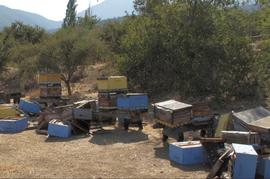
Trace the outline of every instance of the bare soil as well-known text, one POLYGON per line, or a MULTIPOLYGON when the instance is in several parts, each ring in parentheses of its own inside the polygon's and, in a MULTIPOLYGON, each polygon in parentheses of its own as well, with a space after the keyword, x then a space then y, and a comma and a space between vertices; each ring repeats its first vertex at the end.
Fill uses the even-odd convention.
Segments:
POLYGON ((135 178, 205 178, 209 169, 206 165, 198 166, 182 167, 170 161, 168 157, 168 144, 164 144, 161 140, 161 129, 153 129, 149 123, 142 132, 132 127, 128 132, 110 127, 103 131, 98 132, 92 136, 75 136, 70 139, 47 138, 47 136, 37 135, 32 129, 18 134, 0 134, 0 178, 79 178, 110 178, 114 177, 135 178))

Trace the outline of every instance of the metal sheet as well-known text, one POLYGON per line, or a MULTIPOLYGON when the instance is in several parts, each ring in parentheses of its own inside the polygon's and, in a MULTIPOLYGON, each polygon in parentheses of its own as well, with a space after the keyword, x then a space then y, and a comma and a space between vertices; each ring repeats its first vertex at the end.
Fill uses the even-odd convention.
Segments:
POLYGON ((159 102, 161 103, 156 103, 153 105, 161 107, 174 111, 187 108, 191 108, 193 106, 188 104, 183 103, 173 100, 168 100, 170 101, 159 102))
POLYGON ((250 130, 258 132, 262 132, 262 133, 266 132, 270 132, 270 111, 262 107, 257 107, 259 108, 256 108, 241 112, 237 113, 233 113, 233 117, 234 125, 235 129, 239 130, 240 125, 243 129, 240 129, 241 131, 250 130))
POLYGON ((250 123, 266 117, 270 116, 270 111, 269 111, 266 109, 262 107, 259 107, 252 109, 236 113, 233 113, 233 116, 245 122, 246 123, 250 123))

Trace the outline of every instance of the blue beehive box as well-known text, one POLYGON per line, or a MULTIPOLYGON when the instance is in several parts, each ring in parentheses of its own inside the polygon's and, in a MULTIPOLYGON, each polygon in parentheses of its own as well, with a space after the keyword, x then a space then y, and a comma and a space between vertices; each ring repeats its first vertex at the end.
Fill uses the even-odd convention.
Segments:
POLYGON ((6 120, 4 119, 0 120, 0 132, 3 133, 16 133, 21 132, 27 128, 28 126, 28 117, 24 117, 20 119, 6 119, 6 120))
POLYGON ((41 106, 37 103, 36 102, 32 102, 25 100, 21 99, 19 104, 19 108, 26 113, 38 114, 41 110, 41 106))
POLYGON ((198 164, 207 163, 207 155, 205 150, 201 143, 198 141, 192 141, 188 142, 179 142, 173 143, 169 145, 169 156, 170 160, 182 165, 189 165, 198 164))
POLYGON ((234 144, 232 144, 233 148, 235 152, 236 158, 234 162, 233 171, 233 178, 236 179, 251 179, 255 178, 256 171, 257 161, 258 156, 252 145, 234 144))
POLYGON ((264 179, 269 179, 270 177, 270 155, 269 157, 265 157, 265 158, 260 157, 258 160, 257 171, 258 174, 264 177, 264 179))
POLYGON ((61 122, 57 122, 56 120, 52 120, 49 124, 48 128, 48 132, 49 136, 51 136, 63 138, 69 138, 71 135, 71 125, 65 124, 64 124, 61 122))
POLYGON ((117 105, 118 109, 125 110, 143 110, 148 109, 148 96, 146 94, 136 93, 128 93, 128 94, 120 96, 117 99, 117 105))

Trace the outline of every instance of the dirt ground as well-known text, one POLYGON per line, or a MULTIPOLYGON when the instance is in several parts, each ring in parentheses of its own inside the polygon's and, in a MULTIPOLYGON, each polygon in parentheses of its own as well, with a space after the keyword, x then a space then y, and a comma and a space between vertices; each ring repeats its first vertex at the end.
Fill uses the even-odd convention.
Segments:
POLYGON ((0 178, 5 178, 9 177, 14 178, 113 178, 111 177, 124 178, 205 178, 209 169, 206 165, 198 166, 183 167, 169 161, 168 154, 168 145, 162 143, 160 133, 160 129, 154 129, 148 124, 141 133, 135 128, 131 128, 128 132, 110 127, 103 131, 98 132, 93 136, 75 136, 67 140, 52 138, 47 138, 47 136, 37 135, 34 130, 30 130, 17 134, 0 134, 0 178))

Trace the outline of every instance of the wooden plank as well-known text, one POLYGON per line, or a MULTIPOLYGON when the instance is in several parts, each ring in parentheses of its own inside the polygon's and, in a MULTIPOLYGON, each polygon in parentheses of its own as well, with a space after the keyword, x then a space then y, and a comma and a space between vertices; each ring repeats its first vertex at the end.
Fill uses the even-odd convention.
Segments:
POLYGON ((256 132, 251 132, 233 131, 222 131, 222 137, 226 142, 227 143, 231 143, 248 144, 259 144, 261 143, 261 139, 259 134, 256 132))
POLYGON ((232 149, 228 149, 228 150, 224 152, 222 156, 219 158, 210 171, 207 177, 207 179, 213 179, 217 174, 222 167, 226 158, 227 158, 232 151, 230 150, 232 149))

